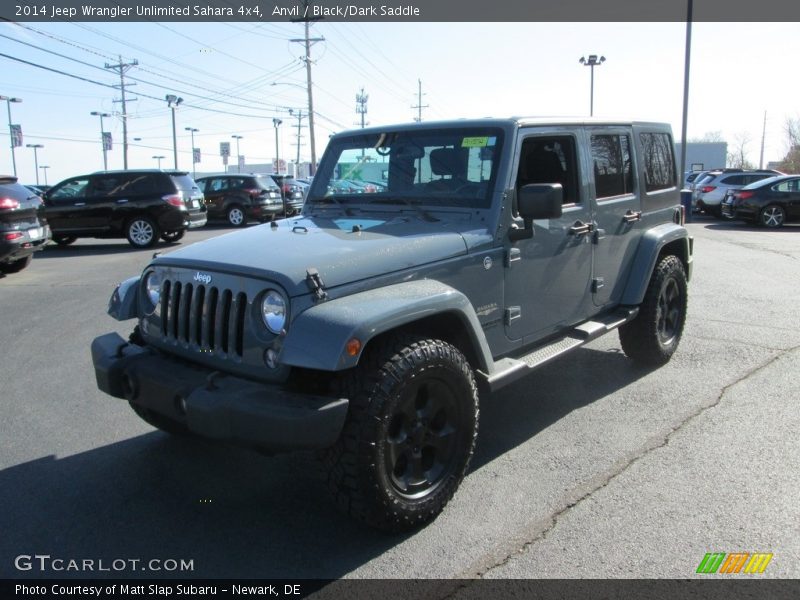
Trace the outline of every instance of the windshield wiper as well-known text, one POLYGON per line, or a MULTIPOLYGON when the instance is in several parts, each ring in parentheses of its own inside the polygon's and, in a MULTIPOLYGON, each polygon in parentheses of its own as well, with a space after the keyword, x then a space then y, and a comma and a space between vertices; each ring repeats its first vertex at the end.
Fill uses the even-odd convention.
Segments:
POLYGON ((311 203, 316 205, 328 203, 332 203, 339 207, 345 215, 349 216, 353 216, 354 213, 352 209, 333 196, 324 196, 326 197, 316 198, 311 200, 311 203))
POLYGON ((368 204, 377 203, 381 203, 390 204, 399 201, 412 208, 419 213, 424 220, 430 222, 437 222, 441 220, 432 215, 427 211, 407 198, 402 196, 395 196, 391 197, 370 198, 366 203, 368 204))

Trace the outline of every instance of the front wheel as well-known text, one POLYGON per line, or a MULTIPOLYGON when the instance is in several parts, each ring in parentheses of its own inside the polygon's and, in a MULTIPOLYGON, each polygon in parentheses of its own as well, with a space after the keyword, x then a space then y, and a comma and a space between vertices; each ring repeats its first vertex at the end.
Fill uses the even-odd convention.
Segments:
POLYGON ((67 246, 73 243, 77 240, 77 236, 53 236, 53 241, 57 244, 61 246, 67 246))
POLYGON ((135 217, 129 221, 126 227, 126 236, 130 244, 135 248, 143 249, 152 247, 157 244, 160 234, 157 226, 153 220, 145 216, 135 217))
POLYGON ((185 234, 185 230, 179 230, 177 231, 166 231, 161 234, 161 239, 168 243, 174 243, 182 239, 185 234))
POLYGON ((369 525, 387 531, 406 531, 433 520, 443 509, 462 481, 473 453, 477 434, 479 408, 477 387, 472 369, 464 356, 457 348, 443 341, 398 335, 386 338, 367 350, 358 367, 344 377, 344 392, 350 399, 350 410, 340 438, 334 446, 321 454, 329 485, 340 508, 369 525))
POLYGON ((635 319, 619 328, 619 336, 623 350, 627 356, 636 362, 646 366, 657 366, 665 364, 675 352, 681 338, 686 316, 688 299, 686 274, 683 264, 679 258, 673 255, 662 257, 653 272, 639 313, 635 319))

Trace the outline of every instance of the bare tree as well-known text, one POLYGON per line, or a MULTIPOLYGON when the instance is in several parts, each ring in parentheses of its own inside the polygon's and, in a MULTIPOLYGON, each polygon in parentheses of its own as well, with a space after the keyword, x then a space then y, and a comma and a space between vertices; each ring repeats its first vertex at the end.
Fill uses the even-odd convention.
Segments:
POLYGON ((689 143, 716 143, 725 142, 723 137, 722 132, 717 130, 704 133, 702 137, 689 138, 689 143))
POLYGON ((751 141, 751 137, 749 133, 745 132, 741 132, 735 136, 735 142, 733 150, 728 153, 727 162, 729 168, 752 169, 756 167, 747 159, 747 146, 751 141))
POLYGON ((790 118, 786 119, 784 128, 786 137, 787 152, 779 167, 780 170, 786 173, 800 173, 800 118, 790 118))

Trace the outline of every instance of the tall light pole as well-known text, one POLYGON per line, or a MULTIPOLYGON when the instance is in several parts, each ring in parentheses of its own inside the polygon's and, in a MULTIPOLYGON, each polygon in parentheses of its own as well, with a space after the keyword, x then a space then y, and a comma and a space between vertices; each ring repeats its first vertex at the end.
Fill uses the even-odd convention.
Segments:
POLYGON ((276 170, 277 174, 280 174, 280 167, 279 146, 278 127, 282 124, 282 120, 277 118, 273 118, 273 123, 275 130, 276 155, 276 170))
POLYGON ((101 145, 102 145, 103 158, 104 170, 108 170, 107 157, 107 152, 104 134, 103 118, 112 116, 108 113, 105 113, 97 111, 92 111, 90 114, 93 116, 98 116, 100 119, 101 145))
POLYGON ((588 59, 584 57, 579 58, 579 62, 585 66, 590 67, 591 71, 590 96, 590 116, 593 116, 593 101, 594 79, 594 67, 602 64, 607 59, 603 56, 589 55, 588 59))
POLYGON ((12 121, 10 103, 21 103, 23 99, 15 97, 11 97, 0 95, 0 100, 5 100, 7 104, 9 132, 10 136, 10 144, 12 159, 13 173, 16 178, 17 174, 15 156, 15 143, 16 137, 14 134, 14 126, 12 125, 12 121))
POLYGON ((44 175, 44 185, 48 185, 47 173, 47 169, 51 168, 47 165, 43 165, 38 168, 43 171, 44 175))
POLYGON ((199 129, 190 127, 185 127, 185 130, 190 132, 191 136, 192 162, 192 175, 194 179, 196 176, 195 163, 196 165, 195 154, 194 133, 199 131, 199 129))
POLYGON ((236 140, 237 156, 237 173, 241 173, 241 164, 240 143, 240 139, 243 139, 244 136, 238 135, 232 135, 231 137, 236 140))
POLYGON ((161 167, 161 160, 165 158, 163 155, 160 155, 156 156, 152 156, 152 158, 157 160, 157 167, 160 171, 161 167))
POLYGON ((177 171, 178 167, 177 140, 176 133, 175 110, 183 101, 183 99, 172 94, 169 94, 165 96, 168 106, 171 109, 172 115, 173 150, 174 158, 174 167, 177 171))
POLYGON ((39 180, 38 153, 38 149, 45 146, 41 144, 28 144, 25 146, 34 150, 35 167, 36 177, 36 184, 39 185, 39 180))

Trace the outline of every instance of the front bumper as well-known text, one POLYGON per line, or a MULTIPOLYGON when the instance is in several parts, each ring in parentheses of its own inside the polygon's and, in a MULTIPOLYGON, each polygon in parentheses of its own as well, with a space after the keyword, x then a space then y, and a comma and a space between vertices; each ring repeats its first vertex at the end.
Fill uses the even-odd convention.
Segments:
POLYGON ((92 343, 91 350, 98 388, 113 396, 125 399, 181 423, 186 424, 190 431, 202 436, 239 445, 274 452, 304 449, 320 449, 334 445, 343 427, 349 404, 348 399, 336 399, 288 391, 276 385, 259 383, 194 366, 148 349, 127 343, 116 332, 97 337, 92 343))

